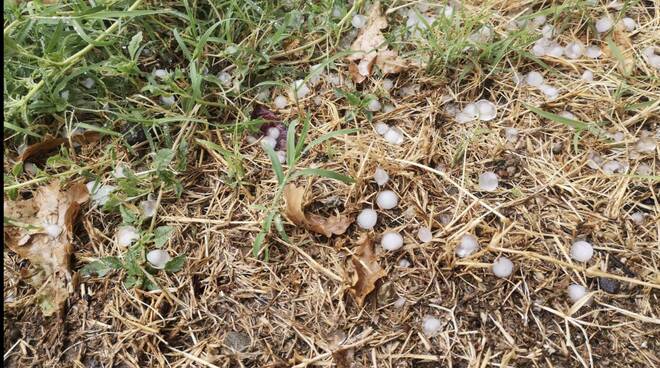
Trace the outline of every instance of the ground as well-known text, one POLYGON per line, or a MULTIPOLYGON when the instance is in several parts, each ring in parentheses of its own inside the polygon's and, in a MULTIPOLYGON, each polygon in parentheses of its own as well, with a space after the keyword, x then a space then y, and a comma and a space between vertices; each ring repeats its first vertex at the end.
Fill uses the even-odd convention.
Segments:
POLYGON ((71 229, 59 235, 71 247, 67 297, 51 316, 35 302, 51 281, 34 281, 41 265, 19 257, 15 245, 4 247, 4 363, 11 367, 351 367, 652 367, 660 364, 660 260, 659 69, 651 61, 660 33, 659 4, 650 1, 610 2, 475 1, 455 2, 429 2, 381 1, 385 24, 363 41, 396 51, 397 66, 387 76, 381 53, 365 75, 355 68, 366 55, 348 52, 379 14, 372 2, 294 1, 136 1, 132 2, 4 1, 4 145, 5 243, 25 224, 6 215, 17 199, 40 199, 37 189, 57 180, 66 189, 87 182, 114 186, 105 206, 94 196, 82 204, 71 229), (599 58, 535 55, 532 50, 545 23, 555 26, 554 40, 563 46, 577 39, 604 52, 599 58), (489 100, 496 108, 495 118, 464 121, 454 112, 477 100, 489 100), (158 270, 145 259, 145 253, 159 246, 184 263, 158 270), (275 148, 287 147, 287 160, 280 166, 276 152, 261 147, 266 126, 281 130, 275 148), (515 79, 537 70, 559 93, 555 96, 515 79), (577 239, 593 243, 594 255, 587 263, 573 260, 569 250, 577 239), (354 220, 363 208, 376 208, 379 222, 371 231, 359 228, 354 220), (395 252, 382 249, 379 238, 384 231, 401 232, 405 245, 395 252), (481 248, 464 259, 455 251, 464 234, 476 235, 481 248), (515 265, 512 275, 499 279, 491 270, 492 261, 505 255, 515 265), (140 239, 122 248, 115 233, 122 226, 133 225, 140 239), (400 198, 394 209, 378 209, 376 195, 387 188, 400 198), (403 142, 386 141, 376 130, 380 122, 399 129, 403 142), (490 170, 498 176, 498 188, 489 192, 479 185, 479 175, 490 170), (303 213, 293 214, 287 184, 300 188, 303 213), (566 295, 569 284, 585 285, 589 294, 575 302, 566 295), (597 21, 607 14, 615 21, 612 30, 597 32, 597 21), (311 91, 296 99, 290 90, 301 79, 311 91), (441 323, 435 334, 424 331, 423 321, 431 316, 441 323), (373 179, 378 165, 391 177, 382 188, 373 179), (421 226, 431 228, 433 240, 422 243, 416 233, 421 226), (156 214, 147 217, 140 203, 155 200, 156 214), (372 293, 360 288, 367 276, 374 277, 372 293), (356 13, 365 15, 362 31, 353 27, 356 13), (622 29, 624 16, 635 20, 635 29, 622 29), (41 143, 35 154, 25 155, 25 148, 41 143), (275 104, 279 95, 287 97, 287 107, 275 104), (374 97, 382 106, 369 112, 374 97), (593 72, 593 81, 582 78, 586 70, 593 72), (357 271, 368 263, 366 276, 357 271))

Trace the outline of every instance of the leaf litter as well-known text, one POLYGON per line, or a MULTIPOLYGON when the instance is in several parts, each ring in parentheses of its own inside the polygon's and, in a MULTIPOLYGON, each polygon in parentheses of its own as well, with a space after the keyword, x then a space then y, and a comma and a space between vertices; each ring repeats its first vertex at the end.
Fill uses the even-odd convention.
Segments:
POLYGON ((72 235, 73 226, 81 205, 89 200, 89 192, 83 183, 75 183, 66 190, 62 190, 57 180, 48 185, 38 188, 31 199, 4 202, 5 219, 10 218, 9 223, 5 223, 4 238, 6 245, 20 257, 29 260, 36 270, 30 277, 29 282, 37 291, 35 298, 45 316, 50 316, 62 308, 73 288, 71 284, 72 277, 71 273, 72 235))
POLYGON ((355 268, 355 272, 352 286, 349 290, 358 305, 362 307, 367 296, 376 288, 376 284, 378 280, 387 275, 387 272, 379 265, 375 251, 373 239, 369 235, 364 235, 356 242, 357 248, 356 253, 352 258, 352 262, 355 268))
POLYGON ((327 217, 315 214, 304 212, 303 205, 305 190, 304 188, 295 186, 294 184, 288 184, 285 188, 283 194, 285 201, 285 216, 296 225, 304 227, 310 231, 330 237, 334 235, 340 235, 344 233, 353 221, 349 217, 342 215, 327 217))

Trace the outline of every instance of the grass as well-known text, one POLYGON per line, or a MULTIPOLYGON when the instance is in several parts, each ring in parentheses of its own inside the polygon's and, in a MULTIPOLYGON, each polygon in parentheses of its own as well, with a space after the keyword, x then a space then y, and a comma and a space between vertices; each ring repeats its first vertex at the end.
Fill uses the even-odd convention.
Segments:
MULTIPOLYGON (((289 367, 326 366, 353 359, 357 366, 517 366, 648 367, 658 365, 658 186, 660 179, 657 152, 635 152, 636 144, 644 135, 658 136, 658 72, 641 57, 641 50, 654 44, 660 24, 657 6, 645 1, 627 1, 621 11, 576 0, 563 2, 467 1, 454 9, 455 18, 439 16, 414 31, 405 25, 409 8, 419 15, 441 12, 447 2, 428 3, 430 11, 414 7, 420 1, 382 1, 389 25, 382 31, 389 46, 413 66, 389 77, 376 71, 362 84, 351 83, 346 58, 356 33, 350 23, 354 14, 369 15, 369 1, 117 1, 103 2, 4 1, 4 201, 30 197, 36 188, 53 180, 95 182, 117 187, 104 207, 85 205, 74 229, 72 293, 61 315, 44 319, 34 301, 35 290, 26 280, 33 267, 7 249, 4 258, 4 299, 5 364, 9 366, 124 366, 289 367), (308 192, 306 208, 322 216, 340 214, 354 218, 362 209, 373 207, 379 188, 371 179, 377 165, 389 172, 388 188, 399 195, 399 207, 379 213, 374 239, 385 231, 399 231, 405 238, 403 250, 391 253, 376 247, 376 260, 387 273, 361 308, 347 293, 357 277, 351 260, 362 231, 353 224, 344 234, 327 238, 292 224, 282 213, 284 187, 292 182, 308 192), (287 95, 295 80, 311 81, 314 67, 323 76, 308 97, 290 100, 290 106, 274 112, 287 128, 286 162, 280 163, 276 152, 247 141, 249 135, 259 135, 264 119, 251 117, 256 104, 272 107, 275 95, 287 95), (531 28, 510 29, 513 21, 532 21, 541 14, 556 27, 561 45, 578 39, 607 51, 599 60, 537 57, 529 49, 542 35, 531 28), (55 150, 24 163, 17 158, 24 146, 63 136, 69 138, 83 130, 100 133, 99 142, 77 146, 72 138, 55 150), (449 103, 462 107, 483 98, 499 106, 496 120, 459 124, 445 109, 449 103), (606 11, 616 20, 630 15, 640 26, 624 38, 595 32, 594 24, 606 11), (514 84, 513 73, 541 72, 548 83, 560 89, 559 98, 550 102, 536 89, 514 84), (567 250, 576 238, 592 241, 597 254, 587 265, 571 261, 567 250), (482 248, 470 258, 456 259, 453 249, 464 233, 476 235, 482 248), (387 144, 373 129, 380 122, 400 128, 406 139, 401 146, 387 144), (164 248, 174 257, 165 271, 153 270, 145 260, 146 251, 164 248), (113 240, 118 225, 136 226, 141 239, 125 250, 113 240), (508 279, 496 279, 488 268, 502 254, 513 260, 515 271, 508 279), (497 172, 501 188, 491 194, 478 190, 478 175, 485 171, 497 172), (611 174, 589 166, 594 153, 603 160, 628 164, 626 172, 611 174), (570 303, 564 290, 573 282, 587 287, 593 302, 570 303), (444 326, 438 337, 426 338, 421 327, 425 314, 439 318, 444 326), (157 200, 157 213, 149 219, 140 215, 139 202, 151 195, 157 200), (618 281, 622 290, 611 295, 599 287, 601 277, 618 281), (395 106, 392 112, 369 112, 366 107, 371 99, 395 106), (421 225, 432 228, 434 241, 421 244, 415 235, 421 225), (470 35, 487 26, 493 37, 476 43, 470 35), (520 138, 510 142, 503 136, 506 127, 517 127, 520 138), (594 83, 580 81, 585 69, 594 72, 594 83), (233 82, 224 85, 217 75, 229 72, 233 82), (381 86, 385 77, 395 81, 391 92, 381 86), (125 166, 125 178, 114 178, 116 166, 125 166), (647 215, 641 224, 631 220, 637 211, 647 215), (158 68, 170 72, 162 79, 152 73, 158 68), (336 86, 326 77, 331 74, 344 81, 336 86), (174 97, 173 106, 163 104, 160 97, 174 97), (577 119, 562 118, 561 111, 571 111, 577 119), (413 265, 407 269, 398 265, 403 258, 413 265), (82 84, 88 77, 95 83, 89 88, 82 84)), ((5 217, 5 228, 31 226, 5 217)))

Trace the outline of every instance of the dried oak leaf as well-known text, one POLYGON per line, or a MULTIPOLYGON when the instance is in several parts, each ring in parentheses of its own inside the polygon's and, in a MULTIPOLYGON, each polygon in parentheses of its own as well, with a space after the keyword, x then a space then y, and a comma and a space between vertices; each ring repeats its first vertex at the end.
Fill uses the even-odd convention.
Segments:
MULTIPOLYGON (((65 138, 58 138, 48 135, 46 135, 42 141, 28 146, 18 157, 19 161, 27 161, 33 157, 41 158, 61 145, 69 142, 69 140, 65 138)), ((86 144, 96 142, 100 140, 100 133, 91 131, 88 131, 81 134, 76 134, 71 137, 71 142, 81 144, 86 144)))
POLYGON ((388 26, 387 20, 381 11, 380 2, 375 2, 370 10, 366 27, 362 28, 356 39, 351 46, 352 54, 347 57, 350 62, 349 67, 349 71, 355 83, 360 83, 372 73, 373 65, 376 64, 381 70, 383 74, 388 74, 397 73, 403 70, 408 66, 407 62, 399 57, 396 51, 388 50, 385 44, 385 38, 381 31, 388 26))
POLYGON ((358 241, 356 245, 358 246, 356 253, 352 258, 352 262, 355 268, 355 275, 353 285, 349 290, 353 295, 358 305, 363 306, 365 299, 376 287, 376 282, 381 278, 386 276, 386 272, 379 264, 375 253, 373 239, 367 235, 363 235, 358 241))
POLYGON ((38 290, 36 298, 45 316, 50 316, 61 308, 69 295, 71 278, 70 261, 72 250, 72 231, 74 222, 81 205, 89 199, 89 194, 86 186, 82 183, 73 184, 67 191, 62 191, 57 180, 48 185, 38 188, 33 197, 27 200, 5 201, 4 208, 5 216, 10 222, 4 226, 4 236, 5 244, 22 258, 28 259, 37 270, 32 276, 30 282, 38 290))
POLYGON ((328 218, 318 215, 305 213, 303 210, 303 203, 305 191, 304 188, 297 187, 293 184, 288 184, 285 188, 283 194, 285 202, 285 214, 288 219, 298 226, 302 226, 311 231, 330 237, 333 235, 338 235, 343 234, 353 221, 348 217, 343 215, 333 216, 328 218))

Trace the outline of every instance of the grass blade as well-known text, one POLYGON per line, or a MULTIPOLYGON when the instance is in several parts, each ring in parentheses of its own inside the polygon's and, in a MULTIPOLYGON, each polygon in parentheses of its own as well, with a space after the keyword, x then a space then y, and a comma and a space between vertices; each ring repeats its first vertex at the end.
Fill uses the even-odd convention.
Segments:
POLYGON ((341 174, 331 170, 320 169, 316 168, 308 168, 295 172, 294 177, 302 176, 304 177, 315 176, 324 177, 340 181, 346 184, 351 184, 355 182, 355 181, 352 177, 341 174))
POLYGON ((354 133, 358 131, 355 127, 350 129, 344 129, 331 132, 325 134, 316 139, 309 144, 302 152, 303 154, 310 151, 310 150, 328 140, 334 137, 345 134, 350 134, 354 133))
POLYGON ((295 139, 296 129, 298 121, 294 120, 289 126, 287 132, 287 163, 289 167, 293 167, 297 158, 296 155, 296 144, 295 139))
POLYGON ((91 131, 94 131, 105 134, 118 137, 124 136, 120 133, 115 131, 100 127, 84 123, 79 123, 75 126, 91 131))
POLYGON ((273 168, 274 171, 276 175, 277 179, 279 185, 283 185, 285 177, 282 166, 275 151, 270 147, 268 146, 263 146, 267 153, 271 161, 273 168))

